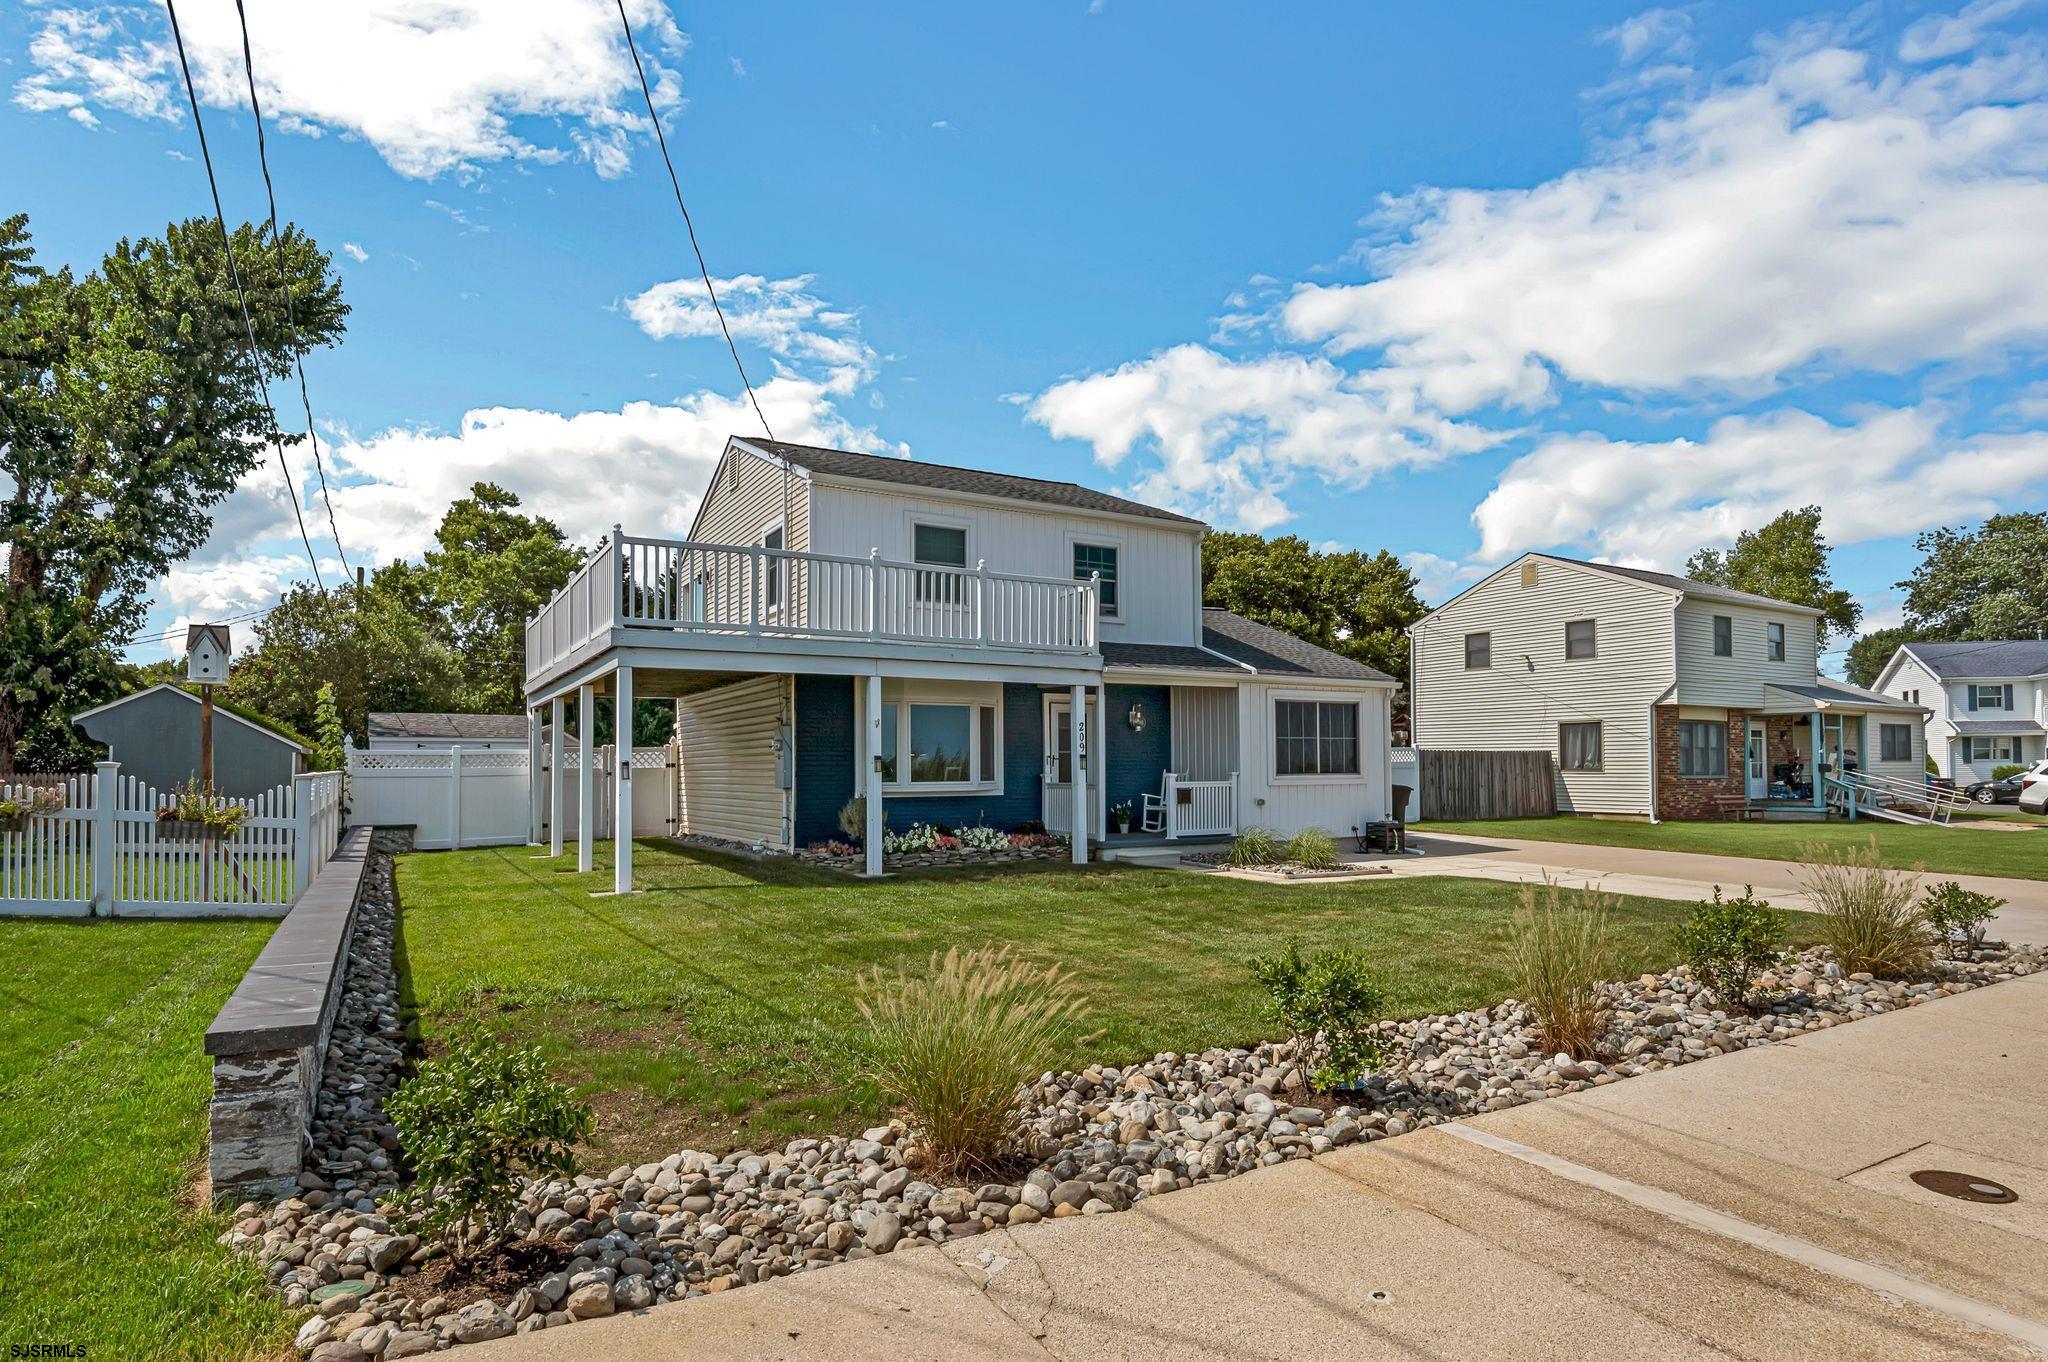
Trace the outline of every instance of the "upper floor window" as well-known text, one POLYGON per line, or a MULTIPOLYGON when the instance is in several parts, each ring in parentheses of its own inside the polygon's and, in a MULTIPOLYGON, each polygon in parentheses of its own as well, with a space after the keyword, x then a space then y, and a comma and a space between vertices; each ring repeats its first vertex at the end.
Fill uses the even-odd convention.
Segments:
POLYGON ((1475 632, 1464 635, 1464 664, 1466 669, 1482 669, 1489 668, 1491 664, 1490 649, 1490 632, 1475 632))
POLYGON ((1783 661, 1786 657, 1786 632, 1784 623, 1774 622, 1767 625, 1767 654, 1770 661, 1783 661))
POLYGON ((1731 617, 1724 615, 1715 615, 1712 620, 1713 640, 1713 656, 1732 657, 1733 649, 1733 623, 1731 617))
POLYGON ((763 601, 766 608, 771 611, 779 610, 783 601, 783 586, 788 560, 773 556, 780 553, 786 548, 786 533, 784 525, 776 524, 763 532, 761 547, 769 552, 764 561, 763 601))
POLYGON ((1566 625, 1565 653, 1566 659, 1592 658, 1597 655, 1596 622, 1591 619, 1569 621, 1566 625))
POLYGON ((1360 772, 1359 733, 1359 705, 1354 702, 1325 702, 1282 700, 1275 702, 1275 775, 1280 776, 1319 775, 1355 775, 1360 772))
POLYGON ((1983 709, 2012 709, 2011 686, 2002 684, 1975 684, 1969 687, 1968 708, 1972 710, 1983 709))
POLYGON ((1073 546, 1073 575, 1076 580, 1086 581, 1092 574, 1099 574, 1099 610, 1102 615, 1114 617, 1118 614, 1118 567, 1119 551, 1117 547, 1076 542, 1073 546))
MULTIPOLYGON (((918 523, 913 526, 913 558, 916 563, 964 569, 967 562, 967 530, 958 526, 918 523)), ((960 605, 964 598, 964 579, 956 572, 918 572, 915 579, 915 596, 918 601, 960 605)))

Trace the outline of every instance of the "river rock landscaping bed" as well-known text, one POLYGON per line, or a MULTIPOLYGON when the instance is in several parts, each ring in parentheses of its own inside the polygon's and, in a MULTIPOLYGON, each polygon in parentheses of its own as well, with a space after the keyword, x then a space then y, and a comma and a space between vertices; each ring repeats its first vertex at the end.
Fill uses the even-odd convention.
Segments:
POLYGON ((295 1340, 319 1362, 394 1359, 722 1291, 847 1260, 973 1236, 998 1226, 1122 1211, 1146 1198, 1341 1147, 1749 1048, 2035 972, 2045 964, 2040 950, 1983 949, 1908 981, 1846 975, 1819 950, 1800 953, 1762 981, 1775 994, 1751 1015, 1719 1009, 1682 968, 1608 985, 1613 1020, 1595 1060, 1540 1053, 1522 1004, 1380 1023, 1385 1062, 1357 1089, 1324 1098, 1307 1091, 1293 1042, 1156 1057, 1137 1064, 1044 1075, 1024 1093, 1024 1173, 965 1187, 925 1179, 914 1139, 898 1122, 853 1137, 803 1138, 767 1151, 680 1151, 654 1162, 530 1185, 514 1224, 515 1241, 485 1286, 443 1284, 447 1264, 383 1207, 395 1184, 396 1139, 381 1110, 405 1064, 391 947, 396 916, 391 857, 401 844, 380 834, 374 846, 353 958, 321 1088, 311 1161, 299 1194, 273 1205, 242 1204, 222 1242, 260 1257, 287 1306, 312 1307, 295 1340))
POLYGON ((1349 863, 1327 868, 1318 868, 1291 861, 1280 861, 1247 866, 1235 866, 1230 862, 1231 851, 1184 852, 1180 860, 1184 865, 1210 870, 1226 870, 1249 877, 1283 880, 1347 879, 1363 876, 1392 874, 1387 866, 1366 863, 1349 863))

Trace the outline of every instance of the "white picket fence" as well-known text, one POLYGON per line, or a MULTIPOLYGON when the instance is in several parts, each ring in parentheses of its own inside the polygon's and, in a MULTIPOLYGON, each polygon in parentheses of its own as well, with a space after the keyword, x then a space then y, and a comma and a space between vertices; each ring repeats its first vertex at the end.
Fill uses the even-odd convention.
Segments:
MULTIPOLYGON (((413 846, 429 850, 528 843, 535 804, 527 752, 443 750, 359 751, 350 746, 347 755, 351 823, 413 827, 413 846)), ((633 831, 639 835, 664 835, 673 831, 675 791, 673 756, 668 748, 634 750, 634 770, 660 773, 633 781, 633 831)), ((612 836, 616 750, 609 745, 593 750, 593 836, 603 838, 612 836)), ((576 836, 577 756, 573 743, 565 750, 564 836, 576 836)), ((543 830, 549 817, 547 756, 544 749, 539 807, 543 830)))
POLYGON ((182 827, 163 823, 157 813, 175 798, 121 773, 118 762, 102 762, 93 773, 0 785, 0 796, 24 800, 37 792, 54 807, 0 828, 0 915, 169 917, 283 916, 333 853, 341 835, 341 773, 307 773, 252 798, 223 801, 246 812, 234 836, 181 837, 182 827))

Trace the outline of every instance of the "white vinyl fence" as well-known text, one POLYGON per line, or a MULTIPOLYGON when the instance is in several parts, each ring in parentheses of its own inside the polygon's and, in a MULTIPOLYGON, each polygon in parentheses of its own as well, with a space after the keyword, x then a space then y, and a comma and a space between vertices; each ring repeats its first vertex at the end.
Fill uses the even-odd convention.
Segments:
POLYGON ((1409 791, 1403 821, 1409 823, 1422 821, 1420 794, 1420 761, 1417 749, 1410 747, 1397 747, 1391 750, 1391 784, 1404 787, 1409 791))
POLYGON ((187 825, 162 822, 157 813, 175 799, 121 773, 118 762, 102 762, 90 773, 0 785, 0 797, 35 801, 44 810, 0 823, 0 914, 18 915, 167 917, 282 916, 332 854, 341 833, 340 773, 308 773, 253 798, 222 801, 247 812, 234 836, 186 835, 187 825))
MULTIPOLYGON (((425 850, 524 844, 529 840, 533 797, 528 753, 515 751, 416 750, 392 752, 357 751, 351 746, 347 755, 349 815, 350 823, 414 828, 414 846, 425 850)), ((634 751, 633 830, 636 835, 666 835, 674 830, 675 779, 671 748, 634 751)), ((616 751, 607 745, 593 751, 593 836, 601 838, 612 836, 616 751)), ((577 751, 572 744, 564 752, 564 837, 576 837, 577 751)), ((541 797, 543 836, 549 819, 547 754, 543 750, 541 797)))

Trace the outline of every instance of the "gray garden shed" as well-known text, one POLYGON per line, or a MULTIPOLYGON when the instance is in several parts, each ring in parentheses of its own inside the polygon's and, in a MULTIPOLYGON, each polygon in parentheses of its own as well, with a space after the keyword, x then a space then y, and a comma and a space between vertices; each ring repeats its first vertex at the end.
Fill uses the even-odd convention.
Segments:
MULTIPOLYGON (((123 774, 135 776, 161 793, 199 779, 201 706, 199 695, 168 681, 72 716, 72 721, 87 737, 109 748, 109 759, 120 762, 123 774)), ((266 792, 308 769, 309 748, 246 711, 226 708, 217 697, 214 718, 214 786, 220 794, 244 799, 266 792)))

